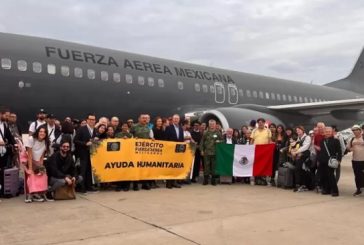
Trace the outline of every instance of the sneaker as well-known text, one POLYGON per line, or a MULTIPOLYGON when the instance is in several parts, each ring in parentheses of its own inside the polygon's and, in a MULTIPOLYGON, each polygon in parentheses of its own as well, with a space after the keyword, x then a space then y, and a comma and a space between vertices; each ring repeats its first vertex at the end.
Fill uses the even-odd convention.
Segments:
POLYGON ((27 194, 24 201, 26 203, 32 203, 32 197, 31 199, 30 195, 27 194))
POLYGON ((359 190, 355 190, 357 191, 353 193, 353 196, 357 196, 363 193, 362 192, 359 188, 359 190))
POLYGON ((43 199, 44 197, 45 201, 49 202, 53 202, 54 200, 53 193, 51 192, 47 192, 44 196, 43 194, 43 199))
POLYGON ((304 192, 308 190, 306 187, 307 186, 300 186, 297 191, 298 192, 304 192))
POLYGON ((32 195, 32 198, 31 198, 33 202, 44 202, 45 201, 40 195, 36 194, 32 195))

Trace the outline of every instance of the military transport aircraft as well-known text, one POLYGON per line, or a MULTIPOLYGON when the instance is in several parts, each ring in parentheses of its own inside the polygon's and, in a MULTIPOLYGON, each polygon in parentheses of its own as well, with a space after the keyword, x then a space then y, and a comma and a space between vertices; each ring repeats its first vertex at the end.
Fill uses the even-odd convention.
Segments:
POLYGON ((35 114, 41 107, 61 118, 68 116, 82 118, 89 112, 94 112, 98 116, 108 116, 117 115, 124 119, 131 117, 136 117, 139 113, 146 112, 152 115, 168 116, 174 113, 193 115, 197 116, 203 121, 213 118, 217 119, 224 128, 232 127, 237 128, 253 119, 264 117, 270 121, 290 126, 299 124, 310 125, 318 121, 324 121, 343 127, 351 126, 354 121, 363 120, 364 92, 364 56, 362 52, 351 74, 345 78, 322 86, 251 74, 174 61, 57 40, 4 33, 0 33, 0 105, 4 105, 19 114, 20 123, 26 126, 28 121, 35 119, 35 114))

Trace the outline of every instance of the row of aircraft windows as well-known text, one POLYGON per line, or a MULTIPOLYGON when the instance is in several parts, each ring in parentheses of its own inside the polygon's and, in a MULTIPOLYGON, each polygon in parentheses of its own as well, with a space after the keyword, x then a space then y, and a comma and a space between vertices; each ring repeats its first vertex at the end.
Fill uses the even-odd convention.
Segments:
MULTIPOLYGON (((8 70, 12 68, 11 60, 7 58, 1 58, 1 65, 2 69, 8 70)), ((27 71, 28 65, 26 61, 22 60, 17 60, 17 69, 20 71, 27 71)), ((69 77, 71 74, 70 70, 72 69, 68 66, 60 66, 60 74, 65 77, 69 77)), ((38 62, 32 62, 32 69, 34 73, 42 73, 42 64, 38 62)), ((75 78, 84 78, 84 72, 82 68, 76 67, 73 70, 75 78)), ((47 69, 48 74, 52 75, 56 75, 56 66, 53 64, 47 64, 46 71, 47 69)), ((91 69, 87 69, 86 74, 87 74, 87 78, 92 80, 96 79, 96 74, 95 70, 91 69)), ((109 72, 105 71, 100 71, 100 77, 102 81, 109 81, 109 72)), ((112 73, 112 80, 117 83, 121 83, 121 75, 118 73, 112 73)), ((133 83, 133 76, 129 74, 125 74, 125 81, 128 85, 133 83)), ((148 86, 153 87, 155 83, 154 78, 148 76, 147 81, 148 86)), ((144 77, 138 75, 138 84, 143 86, 146 82, 144 77)), ((160 88, 164 87, 164 79, 157 79, 157 83, 160 88)))
MULTIPOLYGON (((258 91, 245 90, 245 94, 243 89, 239 89, 239 94, 241 97, 256 98, 270 100, 285 101, 299 103, 318 102, 327 101, 325 100, 308 97, 295 96, 283 94, 278 94, 266 92, 258 91)), ((194 88, 196 92, 211 93, 215 94, 215 86, 211 85, 195 83, 194 88)), ((155 84, 155 80, 151 76, 146 79, 142 76, 137 76, 137 83, 142 86, 146 84, 152 88, 155 84)), ((6 58, 1 58, 1 67, 6 70, 11 69, 12 63, 10 59, 6 58)), ((17 60, 17 67, 19 71, 27 71, 28 65, 25 60, 17 60)), ((33 72, 38 73, 42 73, 42 64, 38 62, 32 62, 32 68, 33 72)), ((65 77, 70 77, 70 67, 66 66, 61 66, 60 71, 61 75, 65 77)), ((73 69, 75 78, 81 78, 84 76, 84 72, 82 68, 76 67, 73 69)), ((47 72, 52 75, 56 74, 56 66, 53 64, 47 64, 47 72)), ((96 78, 96 74, 95 70, 91 69, 87 69, 86 73, 88 78, 92 80, 96 78)), ((109 73, 106 71, 101 71, 100 76, 102 81, 109 81, 109 73)), ((118 73, 113 73, 112 76, 113 81, 117 83, 121 83, 121 75, 118 73)), ((128 84, 133 84, 133 76, 129 74, 125 74, 125 82, 128 84)), ((164 79, 157 79, 158 87, 164 88, 164 79)), ((223 88, 220 86, 216 86, 216 94, 223 94, 223 88)), ((184 90, 184 85, 182 81, 178 81, 177 86, 179 90, 184 90)), ((237 96, 235 89, 230 89, 231 96, 237 96)))

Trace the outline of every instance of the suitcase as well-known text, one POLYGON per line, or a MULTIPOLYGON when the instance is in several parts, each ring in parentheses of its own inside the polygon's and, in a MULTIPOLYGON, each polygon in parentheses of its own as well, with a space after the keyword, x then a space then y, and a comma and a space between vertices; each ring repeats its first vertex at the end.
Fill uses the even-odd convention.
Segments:
POLYGON ((232 184, 232 178, 234 177, 230 176, 220 176, 220 184, 232 184))
POLYGON ((9 168, 4 170, 4 187, 3 189, 4 197, 8 197, 8 198, 17 196, 18 194, 19 196, 19 169, 15 167, 11 168, 9 168))
POLYGON ((285 188, 293 188, 293 174, 294 174, 293 170, 292 170, 288 168, 283 167, 279 167, 278 172, 277 188, 278 187, 285 188))

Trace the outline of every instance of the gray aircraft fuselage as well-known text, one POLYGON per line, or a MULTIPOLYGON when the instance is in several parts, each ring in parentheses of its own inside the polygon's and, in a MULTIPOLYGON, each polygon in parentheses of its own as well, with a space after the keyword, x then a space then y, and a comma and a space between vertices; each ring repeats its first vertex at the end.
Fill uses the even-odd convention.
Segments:
POLYGON ((266 109, 264 106, 360 98, 364 95, 345 90, 232 71, 157 58, 67 42, 42 38, 0 33, 0 104, 8 106, 11 110, 17 113, 22 125, 35 119, 36 112, 42 108, 62 119, 67 116, 82 118, 89 112, 94 112, 98 116, 118 116, 122 119, 135 118, 141 113, 148 113, 154 116, 169 116, 175 113, 183 114, 188 112, 203 111, 219 108, 226 108, 225 112, 235 114, 230 116, 229 126, 238 127, 262 115, 272 115, 286 125, 304 124, 309 125, 320 119, 345 126, 353 124, 351 118, 336 118, 331 115, 322 116, 314 118, 294 113, 279 113, 266 109), (229 107, 235 109, 229 112, 229 107))

